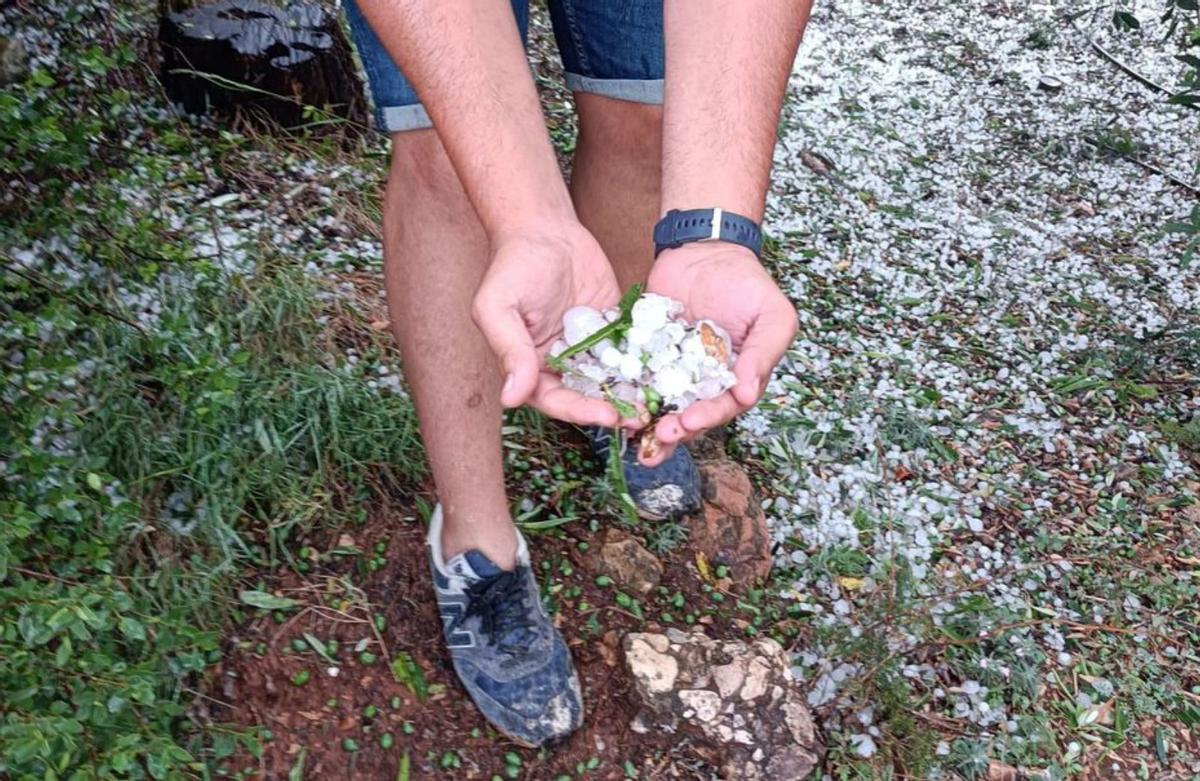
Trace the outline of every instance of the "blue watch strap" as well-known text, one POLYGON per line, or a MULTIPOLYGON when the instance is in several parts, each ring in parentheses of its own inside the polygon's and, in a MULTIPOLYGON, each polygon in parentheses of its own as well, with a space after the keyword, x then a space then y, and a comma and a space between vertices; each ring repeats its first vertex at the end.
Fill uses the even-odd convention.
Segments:
POLYGON ((762 234, 758 224, 746 217, 717 208, 709 209, 671 210, 656 224, 653 233, 656 257, 665 249, 678 247, 689 242, 712 240, 720 240, 734 243, 749 249, 757 256, 761 254, 762 234))

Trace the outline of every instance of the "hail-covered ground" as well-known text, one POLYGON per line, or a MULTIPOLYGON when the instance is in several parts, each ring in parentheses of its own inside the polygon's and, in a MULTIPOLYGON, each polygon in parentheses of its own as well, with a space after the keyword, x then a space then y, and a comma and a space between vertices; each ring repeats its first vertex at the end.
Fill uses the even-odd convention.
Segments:
POLYGON ((992 761, 1061 774, 1092 766, 1138 771, 1140 761, 1105 756, 1149 745, 1149 759, 1167 762, 1179 752, 1171 727, 1193 724, 1196 713, 1195 595, 1197 462, 1195 436, 1200 429, 1200 265, 1186 266, 1179 242, 1161 236, 1165 222, 1186 219, 1197 198, 1164 174, 1198 184, 1200 113, 1166 102, 1092 51, 1087 36, 1146 76, 1165 85, 1178 84, 1184 70, 1156 22, 1161 7, 1143 3, 1141 36, 1114 30, 1109 8, 1071 18, 1072 4, 994 2, 906 4, 838 0, 818 5, 793 71, 775 167, 767 230, 775 239, 778 277, 801 311, 802 330, 760 407, 740 420, 739 439, 765 462, 771 530, 795 579, 789 594, 817 631, 795 660, 849 777, 870 777, 890 759, 932 744, 932 758, 908 769, 976 777, 992 761))
MULTIPOLYGON (((831 745, 827 772, 836 779, 987 777, 989 762, 1055 777, 1094 767, 1160 779, 1193 762, 1181 729, 1200 722, 1198 638, 1200 388, 1200 263, 1184 265, 1181 240, 1160 232, 1195 206, 1196 195, 1169 178, 1198 183, 1200 113, 1166 102, 1092 51, 1086 35, 1156 83, 1177 84, 1183 69, 1158 25, 1158 2, 1133 8, 1145 25, 1140 36, 1111 28, 1111 8, 1070 18, 1076 4, 992 2, 905 4, 833 0, 818 4, 791 80, 769 202, 769 263, 801 312, 802 330, 759 408, 738 422, 737 445, 759 469, 785 594, 801 627, 794 660, 831 745)), ((379 276, 378 189, 385 152, 373 141, 352 155, 338 145, 250 138, 172 116, 154 94, 112 108, 130 162, 75 190, 59 225, 0 226, 5 266, 67 296, 104 294, 100 321, 123 317, 154 338, 153 349, 169 357, 179 344, 204 346, 205 404, 228 403, 227 375, 238 373, 242 346, 221 337, 195 300, 234 301, 282 267, 305 269, 326 296, 368 311, 353 281, 379 276)), ((0 402, 29 406, 29 447, 60 458, 79 454, 79 408, 95 406, 123 366, 97 351, 74 319, 48 305, 43 313, 0 324, 6 351, 0 402)), ((38 68, 90 91, 111 85, 98 72, 108 37, 105 1, 70 1, 0 9, 0 34, 21 36, 38 68)), ((328 364, 368 394, 363 409, 396 403, 403 391, 392 353, 368 340, 336 346, 328 364)), ((181 487, 162 501, 161 524, 183 539, 204 529, 211 502, 181 487)), ((0 207, 38 197, 37 186, 14 174, 0 191, 0 207)), ((549 103, 554 140, 567 149, 566 104, 549 103)), ((0 461, 5 481, 33 485, 35 479, 0 461)), ((29 92, 29 105, 51 100, 56 86, 49 82, 29 92)), ((230 433, 238 446, 266 435, 250 426, 230 433)), ((116 502, 126 487, 105 485, 116 502)))

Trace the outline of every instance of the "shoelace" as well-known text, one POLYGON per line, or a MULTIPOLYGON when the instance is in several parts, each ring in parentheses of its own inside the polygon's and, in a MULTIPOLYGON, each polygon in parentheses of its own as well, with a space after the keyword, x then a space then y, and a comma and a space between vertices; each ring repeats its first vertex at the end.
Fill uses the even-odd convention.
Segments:
POLYGON ((511 572, 505 571, 467 586, 468 604, 465 611, 451 624, 450 629, 455 629, 469 617, 476 616, 480 619, 483 635, 503 650, 512 653, 524 651, 537 635, 535 622, 527 602, 523 567, 511 572))

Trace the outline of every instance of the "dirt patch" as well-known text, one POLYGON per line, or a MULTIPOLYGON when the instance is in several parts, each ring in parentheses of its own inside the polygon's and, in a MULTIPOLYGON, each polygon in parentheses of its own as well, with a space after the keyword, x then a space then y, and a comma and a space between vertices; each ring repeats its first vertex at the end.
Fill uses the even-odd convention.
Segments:
POLYGON ((1192 729, 1180 726, 1180 722, 1167 720, 1161 722, 1149 720, 1130 728, 1124 742, 1110 751, 1102 746, 1090 746, 1085 753, 1085 766, 1079 777, 1083 781, 1132 781, 1149 778, 1159 781, 1183 781, 1196 779, 1200 773, 1200 737, 1192 729))
POLYGON ((716 637, 741 635, 747 625, 723 606, 739 600, 683 547, 665 556, 661 586, 642 599, 618 591, 603 574, 599 551, 605 529, 593 534, 582 520, 530 538, 534 565, 559 625, 571 646, 583 687, 588 716, 584 727, 559 746, 541 751, 519 748, 491 730, 469 701, 453 674, 433 600, 424 544, 424 528, 412 501, 386 496, 374 504, 361 527, 298 545, 299 562, 266 584, 273 593, 301 601, 302 607, 288 613, 262 614, 246 623, 232 639, 212 695, 228 705, 211 712, 214 719, 270 730, 261 759, 243 756, 228 764, 230 773, 258 779, 324 778, 398 779, 406 761, 410 778, 713 778, 718 760, 695 734, 638 734, 629 727, 638 709, 621 659, 620 641, 627 631, 654 631, 668 625, 686 627, 688 618, 716 637), (392 660, 407 654, 424 679, 424 687, 399 682, 391 670, 392 660))

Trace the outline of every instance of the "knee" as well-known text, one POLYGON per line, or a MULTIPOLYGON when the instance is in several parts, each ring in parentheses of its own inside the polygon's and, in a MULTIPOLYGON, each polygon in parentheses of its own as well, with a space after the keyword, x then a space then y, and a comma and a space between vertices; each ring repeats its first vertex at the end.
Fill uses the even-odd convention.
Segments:
POLYGON ((581 136, 587 136, 587 143, 613 156, 624 158, 641 163, 653 164, 661 158, 663 110, 661 106, 617 100, 589 94, 579 94, 578 99, 581 136))

